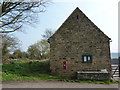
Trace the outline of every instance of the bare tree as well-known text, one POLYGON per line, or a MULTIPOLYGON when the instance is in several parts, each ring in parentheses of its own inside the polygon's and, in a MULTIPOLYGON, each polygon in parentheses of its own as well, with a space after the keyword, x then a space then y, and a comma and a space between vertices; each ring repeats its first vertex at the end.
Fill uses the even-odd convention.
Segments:
POLYGON ((50 29, 46 29, 43 35, 42 34, 43 40, 47 40, 53 35, 53 31, 50 29))
POLYGON ((18 30, 22 27, 24 23, 31 23, 34 18, 33 17, 35 13, 44 12, 47 4, 51 1, 47 0, 40 0, 37 2, 24 2, 27 0, 21 0, 21 3, 20 1, 18 2, 0 2, 0 9, 2 9, 1 13, 0 14, 0 33, 8 33, 13 32, 18 30))

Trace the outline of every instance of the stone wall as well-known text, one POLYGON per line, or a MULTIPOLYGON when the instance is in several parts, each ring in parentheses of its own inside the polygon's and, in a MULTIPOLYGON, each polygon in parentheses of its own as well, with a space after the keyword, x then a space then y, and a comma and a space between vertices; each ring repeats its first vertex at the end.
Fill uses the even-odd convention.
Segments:
POLYGON ((52 73, 56 74, 60 76, 64 76, 68 77, 75 76, 77 71, 79 70, 88 69, 107 69, 110 74, 111 72, 111 67, 110 52, 109 41, 110 39, 93 23, 90 20, 77 8, 68 18, 62 25, 49 40, 50 44, 50 66, 52 73), (82 55, 84 55, 85 54, 91 54, 92 56, 92 63, 82 63, 82 55), (63 61, 66 61, 67 63, 67 70, 63 70, 63 61))
POLYGON ((77 75, 77 79, 84 80, 110 80, 110 74, 109 73, 95 72, 85 72, 83 73, 78 73, 77 75))

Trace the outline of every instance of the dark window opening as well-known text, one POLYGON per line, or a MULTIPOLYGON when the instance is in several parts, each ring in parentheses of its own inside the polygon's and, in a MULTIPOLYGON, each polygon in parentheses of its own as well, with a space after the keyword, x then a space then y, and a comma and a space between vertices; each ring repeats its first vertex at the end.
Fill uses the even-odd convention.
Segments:
POLYGON ((65 59, 67 58, 62 58, 65 59))
POLYGON ((82 55, 82 62, 85 63, 92 63, 92 55, 82 55))
POLYGON ((77 19, 79 19, 78 15, 77 14, 77 19))

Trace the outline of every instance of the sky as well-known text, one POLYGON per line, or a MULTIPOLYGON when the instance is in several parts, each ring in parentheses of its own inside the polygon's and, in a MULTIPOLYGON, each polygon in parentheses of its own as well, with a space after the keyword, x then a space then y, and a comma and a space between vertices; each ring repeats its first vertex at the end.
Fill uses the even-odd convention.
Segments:
POLYGON ((88 18, 98 26, 106 35, 112 39, 112 42, 110 42, 110 46, 111 52, 118 52, 118 1, 120 0, 52 0, 51 3, 47 4, 46 11, 47 12, 40 13, 36 15, 36 17, 37 21, 30 25, 26 25, 26 23, 23 28, 22 28, 24 32, 16 32, 12 33, 21 41, 21 43, 20 47, 22 51, 26 51, 28 47, 29 46, 33 44, 42 39, 42 36, 40 35, 43 35, 46 29, 51 29, 54 33, 62 24, 74 10, 77 7, 85 13, 88 18))

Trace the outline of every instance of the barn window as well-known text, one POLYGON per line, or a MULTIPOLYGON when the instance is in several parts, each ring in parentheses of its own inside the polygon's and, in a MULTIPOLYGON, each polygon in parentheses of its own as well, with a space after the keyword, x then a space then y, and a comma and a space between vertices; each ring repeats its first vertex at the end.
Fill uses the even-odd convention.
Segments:
POLYGON ((77 19, 79 19, 78 15, 77 14, 77 19))
POLYGON ((92 63, 92 55, 82 55, 82 62, 85 63, 92 63))

